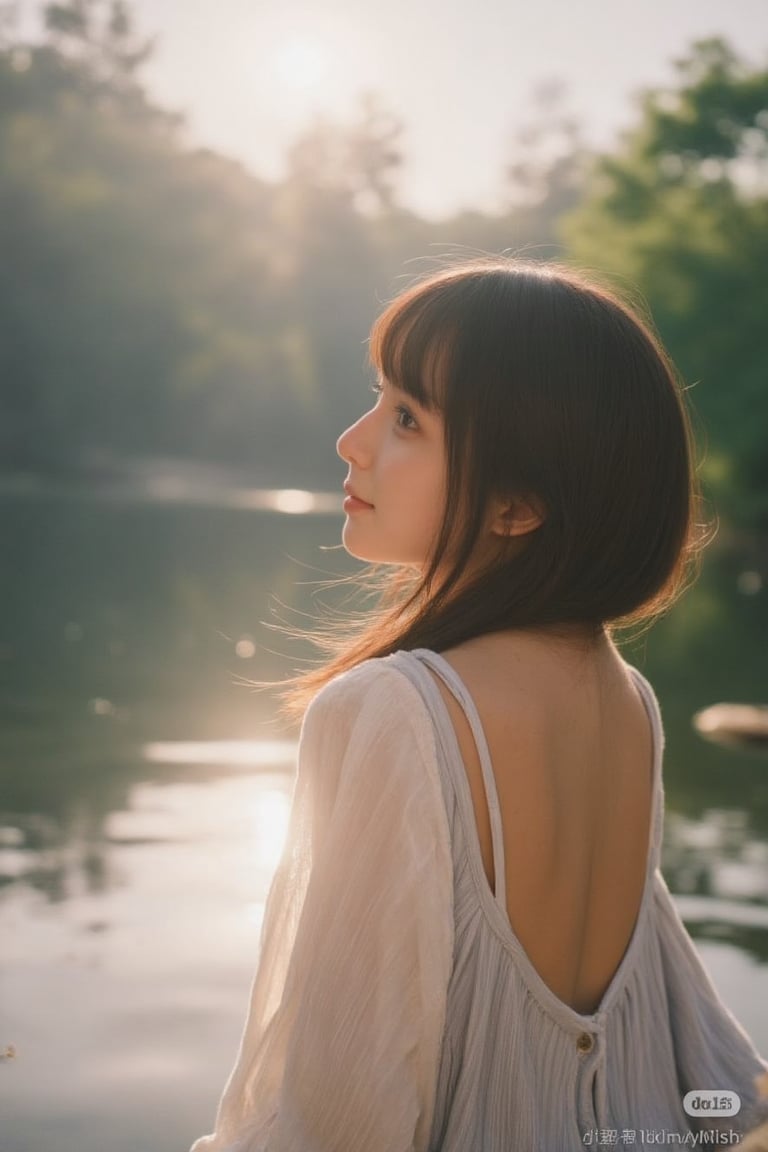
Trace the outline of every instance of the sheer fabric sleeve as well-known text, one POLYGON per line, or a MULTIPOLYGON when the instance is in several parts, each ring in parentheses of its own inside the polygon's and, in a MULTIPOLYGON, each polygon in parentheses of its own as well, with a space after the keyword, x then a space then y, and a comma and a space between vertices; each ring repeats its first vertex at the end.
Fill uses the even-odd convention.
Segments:
POLYGON ((758 1096, 756 1077, 768 1072, 768 1063, 761 1057, 747 1032, 721 999, 680 917, 661 872, 657 871, 655 879, 659 916, 661 952, 670 1023, 673 1031, 676 1067, 681 1097, 688 1091, 705 1088, 735 1091, 739 1095, 741 1106, 739 1113, 724 1120, 696 1118, 700 1128, 732 1128, 745 1133, 757 1119, 758 1096))
POLYGON ((421 696, 406 677, 380 660, 370 660, 330 682, 309 706, 301 730, 297 773, 286 845, 267 898, 258 965, 236 1063, 219 1104, 214 1133, 197 1139, 190 1152, 401 1152, 426 1149, 431 1125, 453 947, 453 883, 449 832, 436 765, 433 727, 421 696))

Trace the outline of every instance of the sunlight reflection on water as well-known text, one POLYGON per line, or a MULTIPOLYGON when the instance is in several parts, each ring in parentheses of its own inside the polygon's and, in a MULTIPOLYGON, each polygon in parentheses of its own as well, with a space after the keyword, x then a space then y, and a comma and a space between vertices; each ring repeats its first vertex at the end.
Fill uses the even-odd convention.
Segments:
POLYGON ((221 495, 224 506, 295 515, 341 513, 343 494, 293 489, 233 489, 221 495))
POLYGON ((315 515, 342 514, 343 493, 340 482, 338 491, 318 491, 288 488, 262 488, 239 484, 232 478, 211 470, 177 461, 148 463, 130 470, 126 474, 104 480, 98 486, 82 485, 74 481, 66 488, 41 476, 13 474, 0 477, 0 496, 16 499, 87 499, 89 503, 108 503, 185 506, 274 512, 291 515, 315 515))
POLYGON ((296 741, 225 741, 196 741, 192 742, 156 741, 145 744, 142 749, 143 758, 150 763, 181 765, 222 765, 249 768, 288 764, 295 762, 297 747, 296 741))
MULTIPOLYGON (((3 1151, 46 1150, 92 1152, 102 1148, 105 1123, 116 1131, 110 1149, 149 1148, 156 1152, 189 1147, 192 1137, 210 1128, 215 1102, 235 1053, 257 957, 266 896, 285 842, 294 776, 275 767, 271 770, 204 780, 144 781, 133 786, 123 809, 110 813, 102 829, 107 857, 107 883, 102 890, 89 889, 79 876, 71 875, 65 900, 55 903, 23 881, 6 885, 0 905, 0 934, 4 941, 1 1045, 15 1044, 16 1058, 0 1070, 0 1113, 3 1117, 3 1151), (152 1131, 155 1108, 162 1109, 161 1131, 152 1131)), ((77 872, 75 851, 69 850, 66 867, 77 872)), ((7 850, 19 851, 15 838, 9 835, 7 850)))
MULTIPOLYGON (((124 806, 105 820, 106 884, 96 891, 75 874, 63 888, 67 898, 53 905, 25 882, 7 884, 0 907, 0 935, 4 939, 2 1045, 14 1043, 17 1057, 0 1068, 0 1106, 9 1152, 56 1148, 57 1152, 101 1152, 105 1128, 114 1133, 109 1152, 178 1152, 211 1126, 218 1096, 235 1056, 257 961, 266 897, 285 842, 295 775, 268 761, 268 750, 295 755, 293 743, 226 741, 214 756, 211 745, 189 742, 190 758, 169 759, 173 764, 223 762, 237 769, 239 755, 259 764, 257 772, 234 771, 214 779, 145 780, 132 786, 124 806)), ((700 938, 696 944, 730 1005, 763 1049, 768 1035, 768 1003, 764 995, 764 971, 758 958, 722 939, 700 938)), ((764 934, 766 908, 692 895, 675 901, 692 923, 744 924, 764 934)), ((5 850, 28 856, 11 829, 4 837, 5 850)), ((75 852, 65 866, 76 871, 75 852)))

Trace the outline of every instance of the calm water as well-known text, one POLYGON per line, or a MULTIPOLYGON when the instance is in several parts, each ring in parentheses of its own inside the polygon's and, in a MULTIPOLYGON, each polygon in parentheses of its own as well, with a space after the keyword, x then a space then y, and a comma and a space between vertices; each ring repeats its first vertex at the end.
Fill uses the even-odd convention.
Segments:
MULTIPOLYGON (((309 511, 307 497, 215 489, 164 475, 136 488, 86 494, 18 488, 0 495, 3 556, 0 566, 0 1051, 13 1044, 16 1056, 0 1062, 0 1152, 184 1152, 194 1137, 210 1129, 216 1101, 235 1054, 257 950, 264 901, 288 818, 296 731, 277 726, 270 696, 246 688, 241 679, 285 676, 306 652, 262 623, 302 623, 287 610, 314 611, 313 582, 354 568, 337 546, 343 517, 335 494, 309 511)), ((652 678, 661 699, 668 734, 665 872, 700 951, 721 993, 764 1051, 768 1051, 768 759, 704 744, 691 728, 691 713, 718 701, 768 698, 765 658, 765 591, 734 562, 719 564, 694 595, 629 656, 652 678), (709 624, 704 641, 693 625, 702 618, 709 624)))

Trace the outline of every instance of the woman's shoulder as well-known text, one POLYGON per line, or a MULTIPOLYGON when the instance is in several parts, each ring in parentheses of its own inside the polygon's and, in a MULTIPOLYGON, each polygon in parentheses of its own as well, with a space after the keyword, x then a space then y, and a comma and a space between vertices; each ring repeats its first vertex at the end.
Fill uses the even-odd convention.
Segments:
POLYGON ((397 722, 399 710, 412 714, 415 705, 422 699, 400 666, 401 652, 389 656, 368 658, 333 676, 313 697, 305 714, 305 723, 321 715, 326 721, 329 715, 340 721, 346 716, 358 719, 362 716, 372 719, 382 719, 391 725, 397 722))
POLYGON ((299 742, 299 760, 308 763, 324 763, 328 772, 332 765, 344 764, 355 778, 370 778, 385 769, 390 782, 396 777, 411 781, 403 787, 411 787, 419 774, 412 771, 417 760, 429 766, 434 763, 436 754, 434 732, 430 713, 420 693, 407 676, 398 667, 399 661, 384 656, 364 660, 330 679, 312 699, 304 715, 299 742))

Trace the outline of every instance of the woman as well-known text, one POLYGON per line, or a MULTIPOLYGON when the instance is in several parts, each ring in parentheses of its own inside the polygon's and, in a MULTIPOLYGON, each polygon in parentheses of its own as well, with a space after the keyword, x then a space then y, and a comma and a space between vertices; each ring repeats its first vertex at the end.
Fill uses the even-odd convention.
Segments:
POLYGON ((350 554, 376 566, 367 574, 384 595, 354 634, 322 640, 331 656, 324 666, 289 683, 288 707, 304 713, 288 843, 267 900, 260 959, 240 1053, 219 1108, 215 1134, 196 1141, 192 1152, 406 1152, 567 1152, 591 1144, 734 1143, 754 1120, 755 1077, 768 1068, 715 992, 672 902, 659 868, 663 811, 661 718, 652 688, 619 654, 610 636, 616 625, 649 620, 673 603, 702 544, 690 430, 683 397, 666 356, 645 325, 611 294, 567 269, 502 260, 461 264, 419 282, 393 302, 373 327, 370 354, 379 375, 374 406, 339 438, 337 450, 348 466, 343 543, 350 554), (728 1116, 696 1111, 695 1095, 711 1089, 739 1096, 740 1111, 728 1116))

